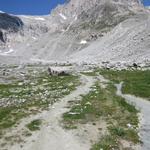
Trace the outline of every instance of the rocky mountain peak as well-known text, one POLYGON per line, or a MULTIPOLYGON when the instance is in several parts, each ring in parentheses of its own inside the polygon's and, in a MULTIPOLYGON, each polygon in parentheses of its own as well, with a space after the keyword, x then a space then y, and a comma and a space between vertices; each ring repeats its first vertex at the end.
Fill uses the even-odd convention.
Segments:
POLYGON ((125 7, 131 8, 140 7, 142 6, 141 0, 81 0, 83 1, 79 0, 70 0, 63 5, 59 5, 53 12, 57 12, 58 11, 62 12, 66 14, 68 13, 69 15, 69 12, 72 16, 73 13, 78 15, 79 14, 84 11, 86 11, 90 9, 94 9, 92 8, 95 7, 107 5, 116 5, 116 7, 119 7, 121 5, 125 7))
POLYGON ((129 16, 143 8, 143 6, 141 2, 141 0, 81 0, 68 0, 64 5, 60 5, 55 9, 52 11, 51 16, 53 21, 51 21, 59 24, 60 25, 61 23, 61 26, 65 24, 66 25, 70 24, 70 22, 78 22, 81 24, 84 22, 89 22, 96 25, 100 22, 102 22, 104 25, 108 23, 105 22, 110 22, 107 24, 116 24, 121 21, 128 16, 129 16), (113 20, 113 23, 109 23, 112 22, 113 20), (117 18, 117 23, 116 21, 117 18))

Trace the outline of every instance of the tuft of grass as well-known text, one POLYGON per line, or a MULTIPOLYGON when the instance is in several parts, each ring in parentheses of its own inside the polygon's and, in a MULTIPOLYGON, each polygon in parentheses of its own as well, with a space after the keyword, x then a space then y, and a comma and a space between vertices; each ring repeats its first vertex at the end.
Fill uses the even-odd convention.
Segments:
POLYGON ((81 72, 81 74, 88 76, 97 76, 96 71, 93 71, 89 72, 81 72))
POLYGON ((42 121, 38 119, 36 120, 34 120, 30 123, 25 126, 31 131, 35 131, 40 130, 40 126, 42 123, 42 121))
POLYGON ((72 124, 67 124, 63 127, 66 129, 70 130, 77 129, 77 126, 72 124))
POLYGON ((118 144, 118 140, 117 142, 116 139, 109 135, 107 135, 103 136, 100 140, 101 141, 93 145, 94 146, 90 149, 93 150, 111 150, 116 149, 114 150, 119 150, 118 144))
POLYGON ((137 131, 134 129, 128 129, 127 131, 126 129, 125 139, 129 141, 131 141, 136 144, 138 143, 142 143, 141 142, 138 135, 137 136, 137 131))
POLYGON ((125 128, 117 127, 119 126, 115 127, 109 127, 109 130, 112 136, 113 135, 120 137, 124 137, 126 133, 127 132, 123 129, 125 128))

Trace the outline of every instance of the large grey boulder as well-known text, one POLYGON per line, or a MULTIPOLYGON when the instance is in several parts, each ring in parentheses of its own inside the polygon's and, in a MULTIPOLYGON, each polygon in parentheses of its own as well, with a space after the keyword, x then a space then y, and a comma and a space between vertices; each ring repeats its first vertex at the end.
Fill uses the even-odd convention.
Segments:
POLYGON ((52 76, 66 76, 70 75, 70 72, 66 70, 58 69, 54 69, 49 67, 48 70, 49 75, 52 76))

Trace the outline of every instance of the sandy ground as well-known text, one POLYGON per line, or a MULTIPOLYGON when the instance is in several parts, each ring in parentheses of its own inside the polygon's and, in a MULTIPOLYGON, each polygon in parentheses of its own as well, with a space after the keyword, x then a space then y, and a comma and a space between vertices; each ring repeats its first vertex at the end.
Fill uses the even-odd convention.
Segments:
POLYGON ((142 98, 136 97, 132 95, 127 94, 123 94, 122 91, 121 92, 123 82, 121 83, 117 85, 116 84, 117 90, 117 95, 118 95, 124 98, 131 104, 135 105, 140 111, 141 112, 140 117, 140 136, 143 143, 142 148, 140 149, 145 150, 150 150, 150 115, 149 117, 150 113, 150 103, 149 101, 142 98))

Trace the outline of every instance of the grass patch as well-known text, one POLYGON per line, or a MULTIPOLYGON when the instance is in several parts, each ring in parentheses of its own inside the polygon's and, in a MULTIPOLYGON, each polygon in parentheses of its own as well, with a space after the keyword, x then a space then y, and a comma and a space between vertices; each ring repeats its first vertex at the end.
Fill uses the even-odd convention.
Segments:
POLYGON ((91 91, 86 95, 82 96, 82 100, 77 103, 73 104, 70 111, 64 114, 63 117, 64 125, 67 126, 74 126, 78 124, 79 123, 84 123, 91 122, 102 119, 106 121, 108 126, 109 135, 106 136, 101 139, 100 138, 100 143, 94 145, 92 149, 93 150, 98 150, 101 148, 105 149, 105 150, 113 148, 118 148, 119 145, 117 145, 116 141, 119 141, 120 138, 134 143, 138 143, 139 141, 138 133, 137 133, 136 129, 138 126, 138 118, 137 114, 138 112, 135 108, 135 107, 129 104, 122 98, 116 95, 116 88, 112 85, 114 84, 109 84, 106 89, 102 89, 99 84, 98 81, 91 89, 91 91), (134 128, 129 130, 128 126, 126 125, 130 124, 134 128), (133 135, 131 133, 132 130, 133 135))
POLYGON ((93 77, 97 76, 99 72, 99 68, 97 67, 94 68, 88 71, 80 72, 82 74, 88 76, 92 76, 93 77))
POLYGON ((38 119, 39 120, 34 120, 30 123, 25 126, 31 131, 35 131, 40 130, 40 126, 42 123, 42 121, 38 119))
POLYGON ((26 67, 25 70, 24 77, 23 79, 10 72, 10 75, 6 76, 3 76, 4 79, 8 81, 8 83, 0 83, 0 100, 2 105, 0 107, 0 130, 4 129, 9 128, 17 124, 20 119, 27 116, 31 114, 35 114, 43 110, 44 109, 46 109, 51 105, 66 95, 70 94, 71 91, 75 90, 77 85, 81 84, 79 82, 79 77, 77 76, 72 75, 66 76, 50 76, 45 72, 43 72, 34 68, 30 68, 29 71, 26 67))
POLYGON ((18 120, 19 120, 27 115, 24 111, 17 107, 7 107, 5 108, 0 108, 0 129, 5 129, 11 127, 16 124, 18 120))
POLYGON ((124 82, 123 91, 123 93, 126 93, 141 97, 146 98, 149 100, 150 100, 150 70, 141 71, 139 70, 132 70, 134 71, 128 70, 117 71, 111 70, 99 70, 100 74, 104 75, 105 77, 106 78, 114 82, 118 83, 122 81, 124 82))
POLYGON ((81 72, 81 74, 88 76, 97 76, 96 71, 92 71, 88 72, 81 72))

